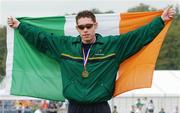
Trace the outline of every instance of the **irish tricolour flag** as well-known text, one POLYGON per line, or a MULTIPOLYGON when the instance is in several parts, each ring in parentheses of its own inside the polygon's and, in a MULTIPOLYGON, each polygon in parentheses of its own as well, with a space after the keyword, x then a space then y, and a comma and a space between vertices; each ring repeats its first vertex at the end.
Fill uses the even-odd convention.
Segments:
MULTIPOLYGON (((59 65, 56 61, 41 53, 33 47, 29 45, 19 33, 18 30, 8 28, 7 37, 8 52, 7 56, 6 71, 6 76, 1 83, 0 88, 0 95, 16 95, 23 96, 34 97, 53 100, 64 100, 62 87, 61 69, 59 65)), ((164 38, 170 23, 171 22, 167 22, 165 27, 157 37, 149 45, 145 46, 142 50, 122 63, 117 74, 117 78, 116 83, 114 95, 115 96, 127 91, 139 88, 150 87, 152 82, 153 72, 158 54, 164 38)), ((118 35, 133 30, 150 22, 154 18, 162 14, 159 12, 139 12, 137 13, 109 14, 96 15, 99 27, 98 25, 97 33, 104 35, 118 35)), ((60 16, 56 17, 30 18, 19 18, 20 21, 26 22, 33 25, 41 28, 48 32, 56 34, 77 36, 78 34, 75 27, 76 27, 75 16, 60 16)))

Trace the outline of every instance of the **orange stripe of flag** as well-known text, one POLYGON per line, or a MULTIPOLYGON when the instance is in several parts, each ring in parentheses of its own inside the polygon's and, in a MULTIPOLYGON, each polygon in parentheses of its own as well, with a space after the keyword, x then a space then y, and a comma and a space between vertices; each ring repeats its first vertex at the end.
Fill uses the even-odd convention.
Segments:
MULTIPOLYGON (((155 65, 161 46, 171 22, 167 22, 164 28, 159 34, 156 38, 156 39, 151 42, 151 43, 147 45, 141 50, 137 53, 128 59, 123 62, 120 66, 118 74, 118 79, 116 80, 115 87, 114 96, 134 89, 142 88, 146 88, 151 87, 153 75, 153 70, 154 72, 155 65)), ((133 30, 150 22, 156 17, 161 15, 162 11, 157 11, 159 12, 145 12, 129 13, 125 13, 120 15, 121 20, 120 21, 120 32, 121 34, 133 30)))

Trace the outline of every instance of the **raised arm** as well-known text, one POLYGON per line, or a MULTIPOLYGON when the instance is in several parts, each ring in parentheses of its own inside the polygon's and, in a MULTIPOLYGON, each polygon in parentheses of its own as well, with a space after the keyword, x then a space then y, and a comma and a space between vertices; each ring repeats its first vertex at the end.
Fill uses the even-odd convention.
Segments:
POLYGON ((154 39, 160 32, 163 28, 164 26, 164 22, 169 20, 173 18, 174 13, 174 9, 170 8, 168 8, 164 10, 161 16, 156 18, 151 22, 148 24, 137 29, 133 31, 131 31, 125 34, 120 35, 120 37, 114 37, 118 40, 116 42, 117 52, 117 58, 120 63, 126 59, 127 58, 139 51, 139 50, 154 39))

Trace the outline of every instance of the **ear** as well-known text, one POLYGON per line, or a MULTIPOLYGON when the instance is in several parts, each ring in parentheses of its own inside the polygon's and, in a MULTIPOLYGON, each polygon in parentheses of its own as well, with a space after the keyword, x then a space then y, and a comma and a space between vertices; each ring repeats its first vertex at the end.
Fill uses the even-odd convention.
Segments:
POLYGON ((79 33, 79 30, 77 26, 76 25, 76 29, 79 33))

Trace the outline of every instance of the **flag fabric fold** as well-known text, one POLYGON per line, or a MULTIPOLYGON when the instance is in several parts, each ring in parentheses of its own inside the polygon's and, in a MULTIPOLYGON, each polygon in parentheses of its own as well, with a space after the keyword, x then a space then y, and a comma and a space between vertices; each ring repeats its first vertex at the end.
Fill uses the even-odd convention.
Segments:
MULTIPOLYGON (((15 95, 33 97, 46 99, 53 100, 57 100, 64 101, 62 80, 61 69, 59 65, 56 61, 41 53, 36 49, 27 43, 23 37, 19 33, 17 29, 15 30, 8 28, 7 33, 7 40, 8 50, 6 66, 6 76, 0 85, 0 95, 15 95)), ((158 55, 163 41, 166 33, 170 25, 170 22, 167 22, 164 28, 156 38, 156 39, 146 46, 140 51, 125 61, 120 65, 115 86, 114 96, 115 96, 127 91, 140 88, 149 87, 151 86, 153 76, 153 72, 158 55)), ((103 35, 118 35, 133 30, 150 22, 154 18, 161 15, 162 12, 139 12, 137 13, 109 14, 96 15, 98 23, 98 27, 97 32, 103 35)), ((55 17, 29 18, 19 18, 19 20, 40 28, 47 32, 60 35, 68 35, 77 36, 78 34, 75 27, 75 16, 59 16, 55 17)))

